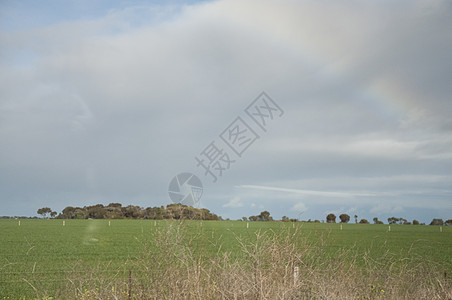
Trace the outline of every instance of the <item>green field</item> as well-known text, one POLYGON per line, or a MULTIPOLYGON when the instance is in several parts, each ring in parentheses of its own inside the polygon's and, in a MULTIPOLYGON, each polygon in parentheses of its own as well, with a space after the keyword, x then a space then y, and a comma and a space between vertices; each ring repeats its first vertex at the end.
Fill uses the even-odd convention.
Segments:
MULTIPOLYGON (((124 286, 130 285, 129 272, 134 281, 133 285, 139 286, 138 281, 147 279, 143 272, 159 271, 163 274, 170 265, 176 269, 170 260, 179 261, 183 265, 193 261, 208 268, 210 259, 228 256, 228 262, 246 265, 252 256, 254 263, 259 262, 255 257, 268 255, 257 250, 260 242, 264 244, 262 251, 270 253, 273 246, 265 247, 265 240, 259 241, 259 234, 284 243, 284 236, 289 238, 291 253, 301 253, 297 247, 304 249, 303 260, 307 266, 322 266, 322 272, 327 272, 330 264, 340 260, 343 266, 352 266, 354 270, 365 270, 374 264, 383 266, 378 271, 386 270, 385 266, 394 267, 389 272, 397 273, 402 267, 407 269, 410 264, 424 268, 441 278, 444 272, 452 277, 452 228, 435 226, 391 225, 390 233, 387 225, 349 224, 341 224, 261 222, 250 222, 247 229, 247 222, 233 221, 195 221, 143 220, 65 220, 48 220, 19 220, 4 220, 0 220, 0 299, 29 299, 50 297, 59 298, 68 297, 64 290, 68 283, 80 287, 74 294, 76 298, 98 298, 88 291, 94 281, 98 286, 94 289, 102 289, 106 284, 114 293, 117 282, 124 282, 124 286), (245 250, 251 248, 255 256, 245 250), (161 263, 168 257, 166 264, 161 263)), ((120 295, 111 298, 128 298, 124 291, 120 295)), ((171 290, 166 290, 165 294, 169 297, 171 290)), ((265 270, 265 260, 261 265, 265 270)), ((184 270, 192 270, 186 265, 184 270)), ((133 298, 139 298, 132 293, 133 298)))

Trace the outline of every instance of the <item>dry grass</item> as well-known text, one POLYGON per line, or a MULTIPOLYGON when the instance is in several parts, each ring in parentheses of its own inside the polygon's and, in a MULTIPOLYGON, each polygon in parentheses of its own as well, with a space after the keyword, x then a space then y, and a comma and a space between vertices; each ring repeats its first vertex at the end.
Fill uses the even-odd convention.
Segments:
MULTIPOLYGON (((221 246, 212 241, 212 249, 218 250, 217 254, 205 253, 203 248, 197 247, 201 236, 187 234, 187 229, 181 222, 165 229, 156 230, 153 236, 147 241, 142 242, 143 250, 140 256, 132 261, 133 265, 131 277, 128 276, 128 270, 118 270, 109 273, 101 272, 107 266, 99 266, 83 276, 77 276, 77 268, 83 268, 82 264, 69 274, 67 281, 54 298, 73 299, 452 299, 452 287, 436 269, 425 258, 412 260, 393 258, 389 251, 375 261, 369 253, 360 254, 353 248, 345 250, 338 250, 337 254, 329 258, 322 253, 322 247, 307 243, 305 238, 296 230, 289 231, 278 234, 270 230, 263 232, 257 231, 252 239, 235 236, 241 248, 240 256, 220 251, 221 246)), ((45 298, 46 292, 37 292, 37 298, 45 298)))

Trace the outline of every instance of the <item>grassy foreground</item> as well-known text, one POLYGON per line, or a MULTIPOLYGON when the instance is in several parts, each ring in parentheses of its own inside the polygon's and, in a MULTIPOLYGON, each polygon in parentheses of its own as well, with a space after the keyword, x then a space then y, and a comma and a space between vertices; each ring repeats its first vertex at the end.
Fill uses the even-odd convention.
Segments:
POLYGON ((108 220, 64 220, 46 220, 19 220, 4 220, 0 220, 0 299, 141 299, 145 298, 158 299, 328 299, 452 299, 452 228, 433 226, 392 225, 389 232, 388 225, 346 224, 330 224, 308 223, 250 222, 230 221, 108 220))

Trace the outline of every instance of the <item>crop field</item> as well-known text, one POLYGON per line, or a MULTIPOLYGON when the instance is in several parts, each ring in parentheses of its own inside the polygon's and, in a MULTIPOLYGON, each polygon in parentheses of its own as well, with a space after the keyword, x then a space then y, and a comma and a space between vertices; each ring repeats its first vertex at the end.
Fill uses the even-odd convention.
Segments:
POLYGON ((357 299, 398 299, 409 298, 452 299, 452 227, 401 225, 388 225, 267 222, 146 220, 19 220, 0 220, 0 299, 163 299, 324 299, 328 298, 357 299))

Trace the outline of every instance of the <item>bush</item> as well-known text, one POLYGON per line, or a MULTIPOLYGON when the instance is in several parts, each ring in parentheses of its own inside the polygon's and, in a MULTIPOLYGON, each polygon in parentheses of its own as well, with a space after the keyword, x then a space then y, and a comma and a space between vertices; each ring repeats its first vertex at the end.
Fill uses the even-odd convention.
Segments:
POLYGON ((364 219, 362 219, 358 222, 361 224, 369 224, 368 220, 364 219))

